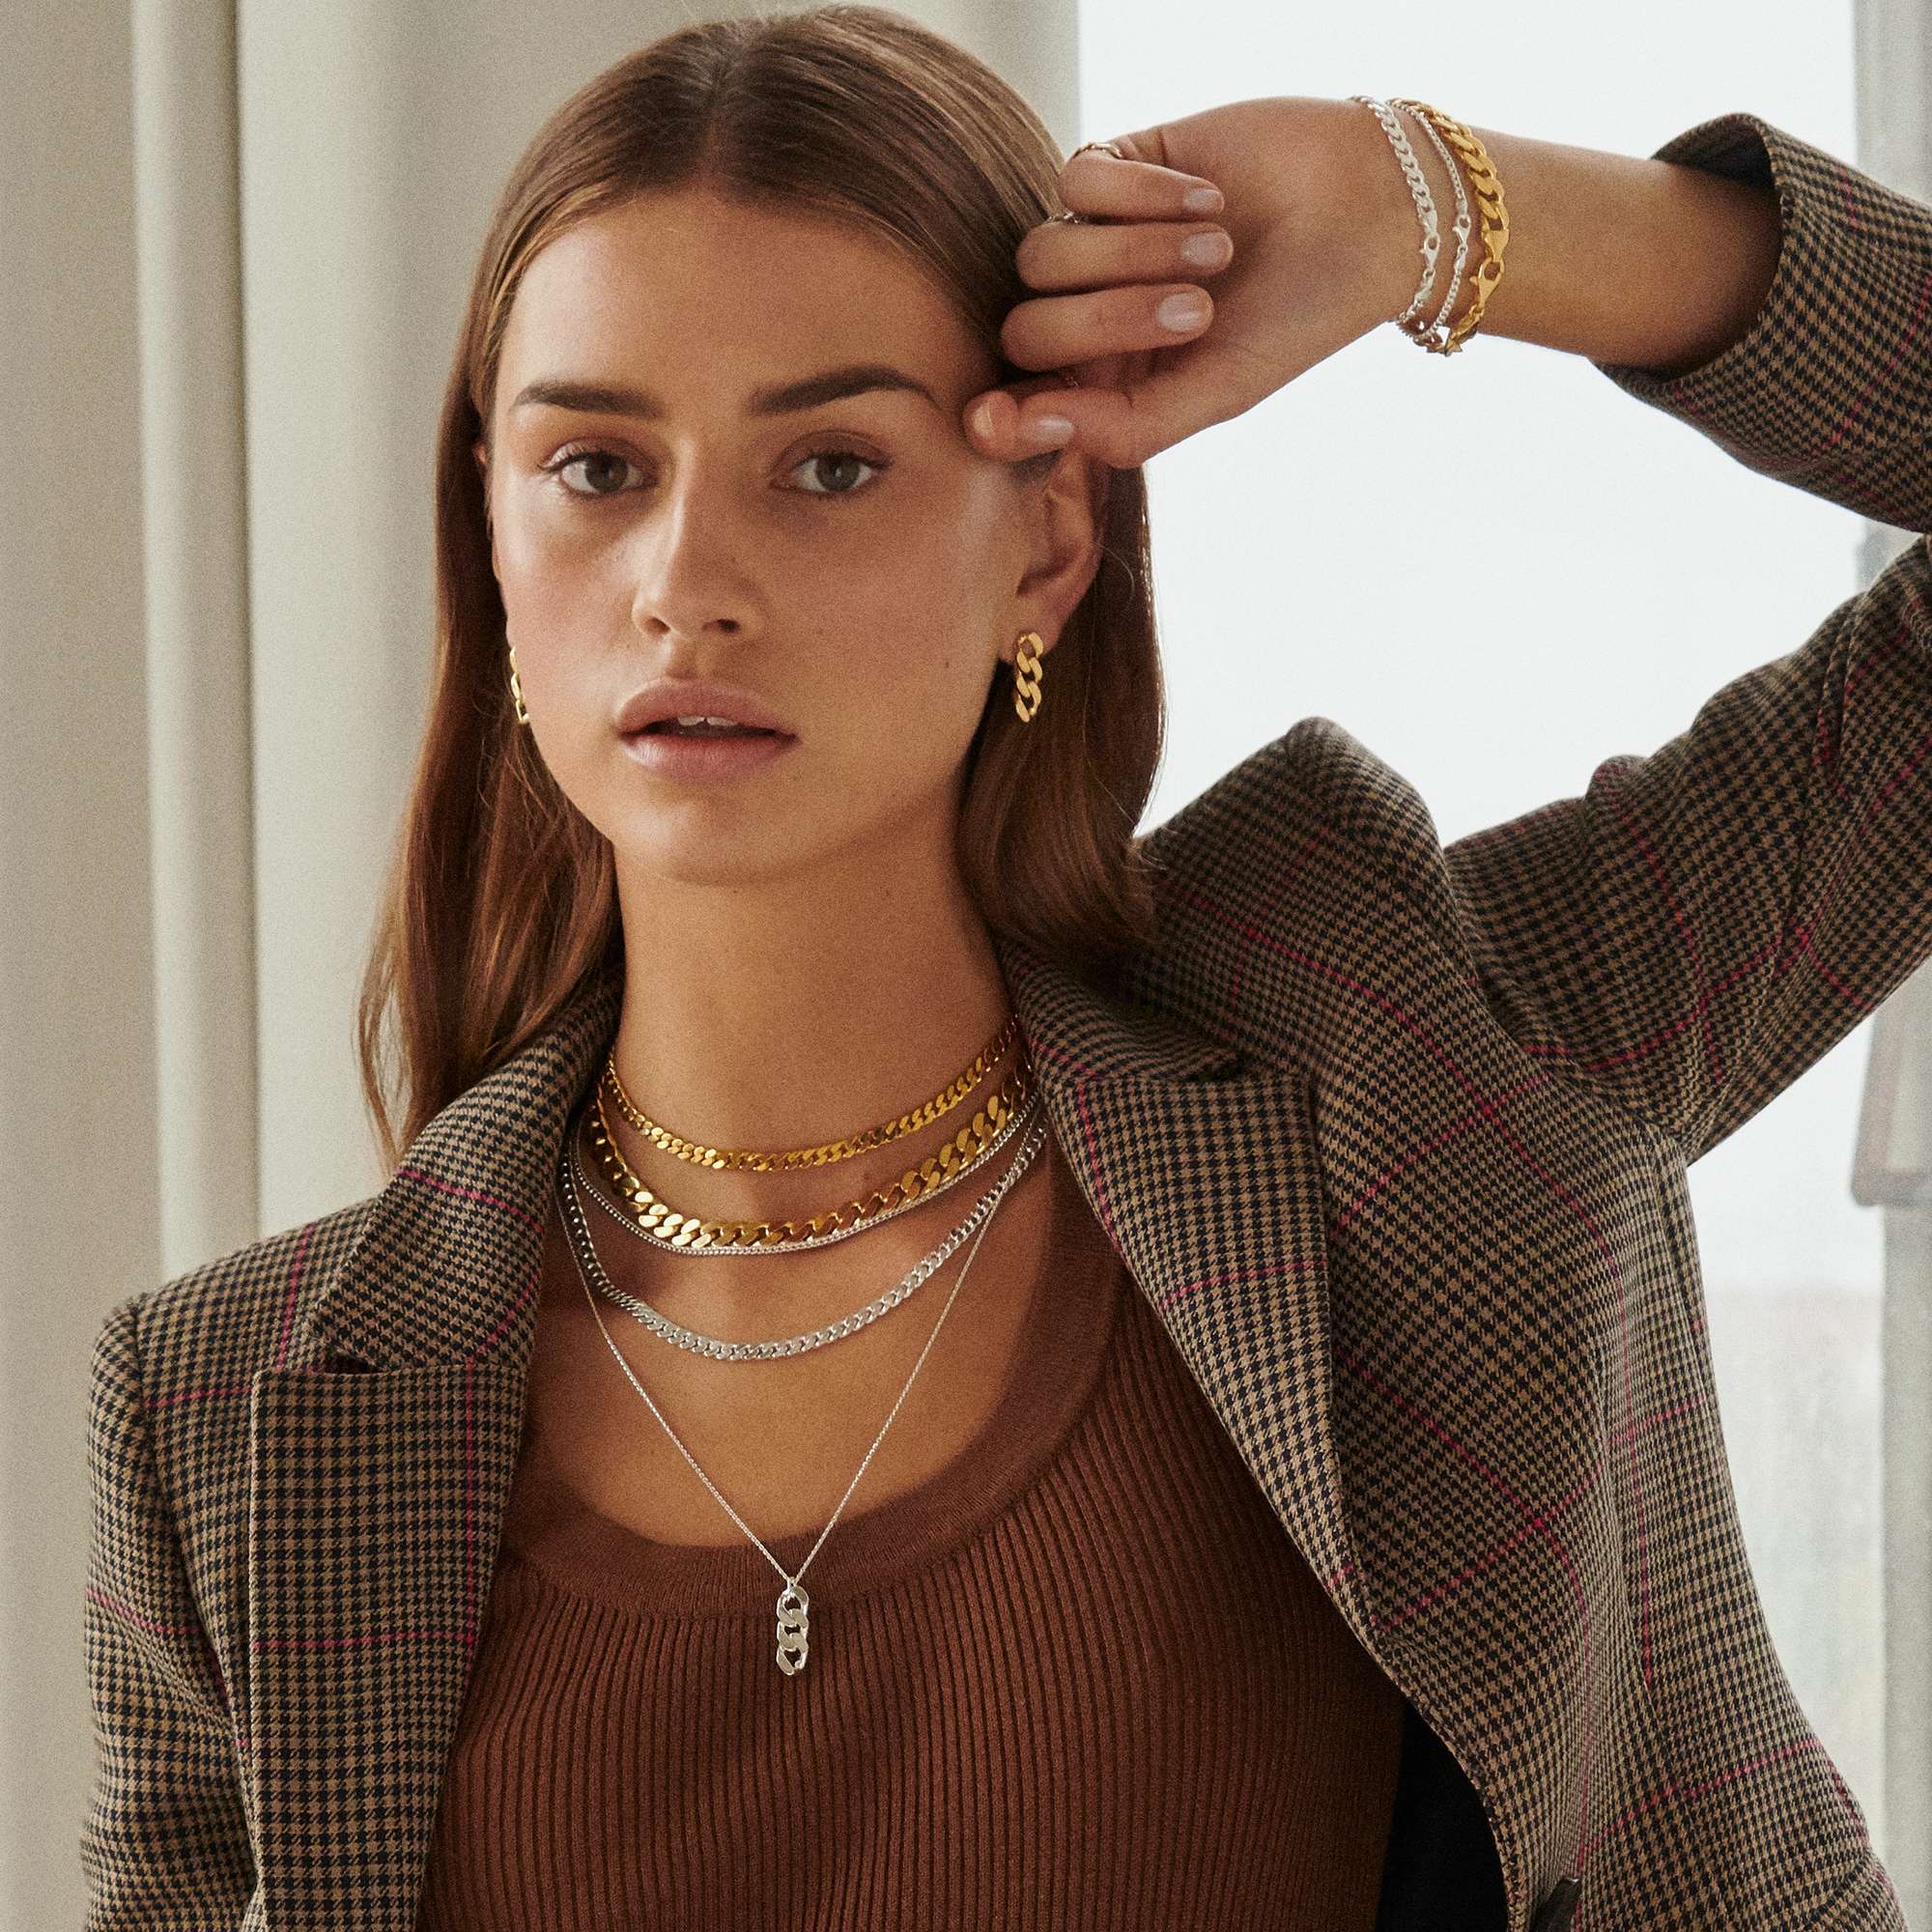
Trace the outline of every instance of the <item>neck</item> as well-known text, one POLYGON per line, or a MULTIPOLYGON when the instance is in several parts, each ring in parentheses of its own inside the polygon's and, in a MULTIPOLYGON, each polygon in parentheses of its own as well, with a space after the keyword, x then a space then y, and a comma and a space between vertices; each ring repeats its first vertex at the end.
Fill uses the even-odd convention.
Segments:
MULTIPOLYGON (((625 916, 625 989, 613 1058, 632 1104, 670 1132, 701 1145, 768 1151, 834 1142, 916 1108, 952 1082, 988 1042, 1011 1010, 989 934, 952 867, 893 867, 867 853, 862 875, 829 879, 822 868, 800 880, 722 887, 619 881, 625 916)), ((785 1174, 705 1169, 657 1149, 606 1101, 615 1138, 633 1169, 682 1211, 724 1219, 807 1215, 887 1183, 970 1121, 1014 1065, 1024 1044, 1017 1040, 971 1095, 928 1126, 844 1160, 785 1174)))

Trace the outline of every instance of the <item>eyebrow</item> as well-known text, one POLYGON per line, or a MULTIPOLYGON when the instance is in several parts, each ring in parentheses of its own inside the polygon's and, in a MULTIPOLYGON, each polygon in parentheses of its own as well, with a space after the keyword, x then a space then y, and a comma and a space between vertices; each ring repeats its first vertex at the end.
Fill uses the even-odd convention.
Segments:
MULTIPOLYGON (((747 414, 768 416, 804 411, 854 395, 879 390, 910 392, 940 408, 928 387, 904 372, 887 364, 869 363, 842 366, 795 382, 753 390, 747 404, 747 414)), ((659 420, 666 412, 662 402, 650 392, 630 386, 563 378, 545 378, 526 383, 510 406, 513 412, 529 405, 543 405, 585 412, 659 420)))

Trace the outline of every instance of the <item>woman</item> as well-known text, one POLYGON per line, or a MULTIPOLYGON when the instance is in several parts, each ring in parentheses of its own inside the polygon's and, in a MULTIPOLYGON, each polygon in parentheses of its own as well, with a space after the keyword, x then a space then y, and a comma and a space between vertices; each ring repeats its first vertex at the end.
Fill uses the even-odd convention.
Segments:
MULTIPOLYGON (((1817 1060, 1932 952, 1932 620, 1923 543, 1646 758, 1606 758, 1585 792, 1443 848, 1414 790, 1330 720, 1305 718, 1142 839, 1162 715, 1140 465, 1387 322, 1444 355, 1488 330, 1572 351, 1769 474, 1916 530, 1932 524, 1932 212, 1747 113, 1705 122, 1644 160, 1470 129, 1432 103, 1277 97, 1220 107, 1062 158, 1036 116, 973 57, 893 13, 841 7, 689 27, 616 65, 555 113, 505 185, 479 263, 442 415, 438 498, 441 639, 432 715, 362 1011, 365 1080, 393 1176, 380 1193, 128 1299, 95 1350, 88 1654, 102 1762, 82 1841, 95 1926, 1134 1925, 1899 1927, 1889 1881, 1778 1666, 1738 1534, 1704 1338, 1685 1169, 1817 1060), (1163 301, 1212 286, 1201 317, 1168 327, 1163 301)), ((1454 512, 1465 465, 1393 450, 1391 475, 1454 512)))

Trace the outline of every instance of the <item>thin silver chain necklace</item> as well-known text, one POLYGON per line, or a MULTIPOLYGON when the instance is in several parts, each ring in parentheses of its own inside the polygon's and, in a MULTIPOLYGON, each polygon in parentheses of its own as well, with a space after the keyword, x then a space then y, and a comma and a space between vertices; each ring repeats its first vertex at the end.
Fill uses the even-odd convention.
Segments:
MULTIPOLYGON (((604 1270, 585 1231, 585 1251, 594 1264, 593 1276, 600 1293, 622 1307, 653 1333, 677 1349, 720 1360, 769 1359, 793 1355, 836 1342, 857 1332, 899 1305, 932 1275, 990 1210, 988 1204, 997 1198, 997 1189, 988 1192, 940 1244, 928 1252, 899 1282, 858 1311, 805 1334, 768 1341, 727 1341, 699 1333, 672 1321, 648 1303, 618 1289, 604 1270)), ((584 1168, 576 1133, 567 1136, 573 1195, 579 1214, 584 1194, 623 1227, 636 1233, 636 1225, 617 1207, 596 1191, 584 1168)), ((1040 1108, 1037 1091, 1001 1130, 988 1151, 995 1151, 1015 1133, 1024 1132, 1040 1108)), ((688 1250, 698 1254, 724 1250, 688 1250)))
POLYGON ((1046 1138, 1046 1126, 1038 1122, 1027 1134, 1014 1159, 986 1198, 986 1212, 953 1286, 890 1412, 830 1519, 796 1574, 790 1576, 713 1484, 668 1423, 616 1347, 597 1304, 591 1276, 605 1276, 576 1195, 575 1180, 568 1160, 558 1162, 559 1198, 569 1232, 572 1256, 593 1316, 614 1359, 696 1474, 749 1539, 757 1547, 784 1581, 776 1605, 776 1660, 781 1672, 791 1677, 803 1670, 809 1652, 809 1599, 800 1581, 835 1524, 894 1420, 943 1326, 1002 1200, 1029 1164, 1046 1138))

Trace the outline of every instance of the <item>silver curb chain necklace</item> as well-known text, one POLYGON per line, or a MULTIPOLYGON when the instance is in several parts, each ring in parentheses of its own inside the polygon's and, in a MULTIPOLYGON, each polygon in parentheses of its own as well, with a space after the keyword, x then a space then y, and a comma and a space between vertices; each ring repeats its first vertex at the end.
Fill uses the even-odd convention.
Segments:
POLYGON ((952 1288, 892 1408, 838 1505, 795 1577, 788 1574, 700 1468, 635 1376, 605 1323, 592 1284, 594 1275, 612 1290, 596 1251, 579 1200, 570 1159, 560 1159, 557 1172, 558 1192, 576 1269, 599 1329, 618 1365, 695 1472, 745 1535, 757 1547, 784 1581, 776 1605, 776 1660, 781 1672, 792 1677, 803 1669, 809 1653, 809 1599, 800 1582, 876 1452, 926 1358, 963 1284, 1000 1204, 1047 1138, 1045 1124, 1037 1120, 1006 1172, 981 1202, 985 1214, 952 1288))
MULTIPOLYGON (((682 1350, 721 1360, 767 1359, 791 1355, 829 1344, 860 1330, 905 1300, 939 1268, 986 1213, 990 1191, 937 1247, 927 1253, 897 1284, 859 1310, 809 1333, 780 1340, 732 1342, 700 1334, 670 1321, 650 1304, 618 1289, 600 1265, 593 1275, 600 1292, 622 1307, 658 1337, 682 1350)), ((568 1140, 573 1187, 580 1202, 586 1196, 627 1231, 637 1233, 635 1221, 596 1190, 583 1166, 575 1134, 568 1140)), ((1002 1128, 987 1151, 994 1152, 1016 1133, 1024 1132, 1041 1106, 1037 1092, 1002 1128)), ((694 1253, 730 1252, 705 1249, 694 1253)))

